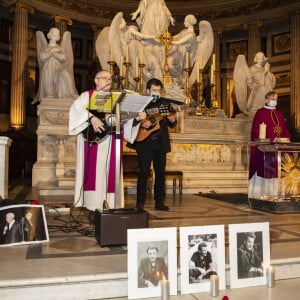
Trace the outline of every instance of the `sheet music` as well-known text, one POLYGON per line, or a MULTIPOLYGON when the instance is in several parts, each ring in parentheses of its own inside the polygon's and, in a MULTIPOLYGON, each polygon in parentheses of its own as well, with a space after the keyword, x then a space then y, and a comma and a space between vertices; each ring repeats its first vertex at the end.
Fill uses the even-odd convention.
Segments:
POLYGON ((121 112, 142 112, 151 101, 153 97, 151 96, 143 96, 132 94, 127 94, 121 103, 120 108, 121 112))

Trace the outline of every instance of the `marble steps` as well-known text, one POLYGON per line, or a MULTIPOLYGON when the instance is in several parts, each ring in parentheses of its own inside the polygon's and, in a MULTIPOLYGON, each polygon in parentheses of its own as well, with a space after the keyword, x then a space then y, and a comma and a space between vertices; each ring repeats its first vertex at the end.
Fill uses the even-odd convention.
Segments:
MULTIPOLYGON (((83 276, 57 277, 53 278, 49 277, 34 279, 22 280, 22 279, 7 281, 0 281, 0 298, 4 300, 7 299, 22 300, 26 299, 35 300, 50 300, 54 299, 59 300, 66 300, 70 299, 74 300, 101 299, 127 297, 128 293, 127 285, 128 283, 128 276, 127 272, 118 272, 120 273, 81 275, 83 276)), ((296 278, 300 278, 300 257, 296 258, 271 260, 271 263, 274 267, 276 271, 275 276, 275 280, 282 280, 296 278)), ((230 288, 230 273, 229 265, 226 265, 226 281, 227 289, 230 288)), ((180 271, 178 271, 178 294, 180 294, 180 271)))

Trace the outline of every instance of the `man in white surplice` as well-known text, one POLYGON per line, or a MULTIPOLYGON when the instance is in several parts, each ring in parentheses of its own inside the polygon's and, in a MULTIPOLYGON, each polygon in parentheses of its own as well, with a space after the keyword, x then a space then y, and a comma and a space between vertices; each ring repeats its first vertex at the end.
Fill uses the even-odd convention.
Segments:
MULTIPOLYGON (((104 133, 106 129, 102 120, 94 115, 92 109, 94 104, 99 104, 99 92, 105 94, 105 92, 110 92, 112 80, 111 75, 108 71, 103 70, 97 73, 95 77, 95 88, 84 92, 74 101, 70 108, 69 117, 69 135, 78 135, 77 142, 76 177, 74 202, 75 206, 82 206, 91 211, 103 208, 103 201, 106 200, 110 208, 114 208, 115 199, 115 188, 116 140, 115 135, 108 134, 102 137, 98 143, 89 143, 81 133, 91 125, 94 132, 104 133)), ((123 126, 125 139, 134 141, 139 129, 140 120, 146 118, 146 113, 140 112, 136 118, 128 120, 123 126)), ((124 198, 122 177, 121 173, 120 180, 120 197, 119 201, 120 207, 124 207, 124 198)))

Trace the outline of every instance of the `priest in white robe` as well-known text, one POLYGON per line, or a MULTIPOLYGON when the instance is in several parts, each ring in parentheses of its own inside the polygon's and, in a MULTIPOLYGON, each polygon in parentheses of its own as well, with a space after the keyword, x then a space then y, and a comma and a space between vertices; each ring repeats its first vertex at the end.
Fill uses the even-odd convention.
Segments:
MULTIPOLYGON (((107 98, 98 98, 106 94, 111 96, 110 92, 112 80, 111 75, 108 71, 103 70, 97 73, 95 77, 95 88, 91 90, 83 92, 73 103, 70 108, 69 117, 69 135, 78 135, 77 140, 77 150, 74 206, 81 206, 91 211, 98 209, 102 209, 104 200, 106 200, 110 208, 115 208, 115 203, 119 203, 118 207, 124 207, 124 196, 122 174, 122 167, 119 174, 115 174, 116 158, 116 144, 122 148, 122 143, 116 143, 116 139, 114 134, 104 134, 107 130, 104 120, 93 114, 93 106, 101 106, 104 112, 106 110, 105 103, 107 104, 107 98), (91 143, 80 133, 92 127, 93 131, 103 135, 99 141, 91 143), (119 193, 115 193, 116 176, 120 176, 119 193), (115 195, 119 195, 120 199, 115 202, 115 195)), ((123 127, 126 140, 130 140, 134 141, 139 129, 139 121, 147 116, 142 111, 137 117, 126 122, 123 127)), ((122 149, 118 152, 122 154, 122 149)))

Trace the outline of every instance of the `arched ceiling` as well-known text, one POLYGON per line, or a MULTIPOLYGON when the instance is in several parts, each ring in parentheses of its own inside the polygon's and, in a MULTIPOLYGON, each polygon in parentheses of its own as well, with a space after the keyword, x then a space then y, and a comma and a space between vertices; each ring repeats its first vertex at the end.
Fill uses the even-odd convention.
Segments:
MULTIPOLYGON (((300 1, 290 0, 277 0, 273 1, 267 0, 261 1, 249 0, 184 0, 164 0, 176 21, 175 31, 177 26, 182 26, 184 18, 187 14, 194 14, 198 20, 206 19, 218 26, 225 27, 229 26, 233 27, 242 25, 245 21, 261 19, 280 18, 300 8, 300 1), (235 18, 234 24, 230 19, 235 18)), ((21 2, 48 16, 61 15, 76 21, 101 27, 108 26, 115 15, 119 12, 122 11, 127 22, 130 23, 130 14, 134 12, 137 8, 140 0, 21 0, 21 2)), ((5 6, 10 6, 17 2, 17 0, 2 0, 5 6)))

